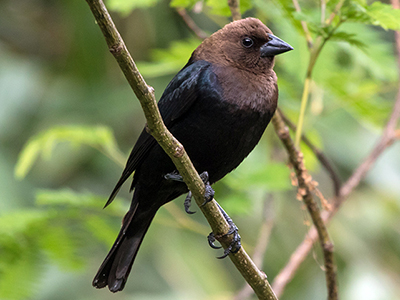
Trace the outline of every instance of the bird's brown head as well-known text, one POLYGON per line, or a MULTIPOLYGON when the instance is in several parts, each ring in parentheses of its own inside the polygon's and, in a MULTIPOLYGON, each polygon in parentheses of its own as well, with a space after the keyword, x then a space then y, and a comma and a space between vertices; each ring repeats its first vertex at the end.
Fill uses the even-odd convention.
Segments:
POLYGON ((290 45, 273 35, 271 30, 259 20, 255 18, 247 18, 240 20, 231 22, 208 38, 197 48, 193 54, 192 59, 199 60, 205 60, 218 65, 226 65, 258 73, 265 73, 272 69, 274 62, 274 56, 294 49, 290 45))

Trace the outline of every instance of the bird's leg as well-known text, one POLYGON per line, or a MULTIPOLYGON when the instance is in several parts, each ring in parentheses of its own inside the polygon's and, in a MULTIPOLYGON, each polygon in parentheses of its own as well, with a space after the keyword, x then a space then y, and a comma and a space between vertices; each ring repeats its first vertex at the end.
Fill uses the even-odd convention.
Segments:
POLYGON ((201 206, 203 206, 209 202, 214 198, 215 191, 212 188, 209 181, 209 175, 207 171, 204 171, 199 175, 205 185, 205 190, 204 197, 205 199, 201 206))
MULTIPOLYGON (((236 253, 240 250, 241 246, 241 238, 239 234, 238 233, 238 229, 237 227, 232 220, 226 213, 218 203, 217 204, 222 214, 227 222, 229 226, 229 229, 227 233, 219 237, 220 238, 233 234, 232 241, 228 247, 224 250, 224 254, 220 257, 216 258, 220 259, 227 257, 230 253, 236 253)), ((215 234, 212 232, 208 235, 208 242, 210 246, 214 249, 217 249, 222 248, 217 246, 214 243, 216 240, 215 234)))
MULTIPOLYGON (((224 254, 220 257, 217 258, 221 259, 224 258, 231 253, 236 253, 240 250, 241 246, 241 238, 238 233, 238 229, 232 220, 226 213, 218 203, 217 204, 222 214, 229 225, 229 229, 227 233, 218 238, 222 238, 227 236, 233 234, 232 241, 228 247, 224 250, 224 254)), ((208 172, 205 171, 199 175, 205 185, 205 194, 204 196, 205 200, 202 206, 209 202, 213 199, 215 192, 212 188, 209 182, 209 177, 208 172)), ((165 179, 174 181, 183 182, 182 176, 176 171, 164 175, 165 179)), ((189 214, 195 213, 190 210, 192 194, 190 190, 184 202, 185 211, 189 214)), ((210 246, 214 249, 220 249, 221 247, 215 245, 216 237, 212 231, 208 236, 208 242, 210 246)))
MULTIPOLYGON (((204 171, 199 175, 205 185, 205 192, 204 197, 205 199, 202 205, 203 206, 204 205, 213 199, 215 192, 210 185, 208 172, 204 171)), ((181 175, 175 171, 174 172, 168 173, 164 176, 165 179, 170 180, 181 182, 183 182, 183 179, 181 175)), ((196 213, 190 210, 192 195, 191 191, 189 191, 187 197, 185 198, 184 205, 186 213, 191 214, 196 213)))

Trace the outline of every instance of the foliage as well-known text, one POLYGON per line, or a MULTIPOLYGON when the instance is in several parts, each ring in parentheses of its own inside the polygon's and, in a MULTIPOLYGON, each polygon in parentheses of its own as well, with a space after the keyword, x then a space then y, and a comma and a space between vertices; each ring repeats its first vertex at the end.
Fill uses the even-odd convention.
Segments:
MULTIPOLYGON (((210 8, 210 13, 213 14, 224 16, 230 16, 231 12, 228 5, 227 1, 210 0, 206 0, 205 5, 210 8)), ((189 8, 193 7, 195 4, 199 2, 200 1, 192 0, 172 0, 170 4, 172 7, 189 8)), ((239 3, 240 7, 240 11, 244 12, 252 8, 252 2, 249 0, 243 0, 239 3)))
POLYGON ((45 132, 38 134, 30 139, 21 152, 19 160, 15 168, 15 174, 17 178, 21 179, 26 176, 35 161, 41 152, 43 158, 49 160, 56 144, 62 142, 69 142, 74 148, 82 144, 90 146, 97 149, 117 162, 121 162, 122 166, 124 163, 124 158, 118 148, 114 137, 111 130, 103 126, 92 127, 76 126, 65 126, 61 127, 55 127, 45 132))
MULTIPOLYGON (((1 278, 0 283, 0 299, 25 299, 36 289, 46 269, 44 266, 50 261, 62 270, 71 271, 81 271, 85 264, 80 253, 91 245, 88 241, 96 242, 96 240, 108 244, 113 238, 113 233, 107 221, 99 216, 100 208, 98 204, 104 198, 88 193, 77 193, 70 190, 38 190, 36 197, 35 208, 20 210, 6 214, 0 215, 0 249, 2 256, 0 267, 1 278)), ((121 216, 123 209, 119 205, 108 211, 109 216, 116 215, 121 216)))
MULTIPOLYGON (((114 61, 104 61, 103 56, 87 60, 93 52, 107 53, 106 47, 94 48, 104 43, 84 2, 61 1, 46 7, 38 1, 32 1, 33 10, 11 2, 2 4, 0 32, 4 32, 0 45, 0 89, 5 112, 0 112, 0 177, 3 184, 0 210, 0 299, 105 299, 110 296, 91 289, 90 278, 116 236, 119 222, 127 207, 119 198, 105 210, 101 210, 109 191, 119 174, 112 167, 124 165, 127 152, 134 142, 133 133, 138 134, 144 126, 137 107, 131 107, 131 93, 114 61), (58 282, 50 289, 43 278, 50 273, 73 278, 84 273, 87 278, 70 291, 63 296, 58 282), (55 44, 43 49, 43 42, 49 35, 55 44), (27 13, 24 21, 11 13, 15 11, 27 13), (65 156, 69 163, 60 167, 59 156, 65 156), (96 73, 91 80, 78 75, 96 73), (97 72, 99 65, 105 65, 104 74, 97 72), (11 174, 13 166, 18 181, 13 181, 11 174), (23 74, 36 74, 22 82, 23 74), (68 149, 68 157, 61 148, 61 144, 68 149), (86 157, 79 155, 87 147, 86 157), (78 24, 82 18, 91 22, 78 24), (65 65, 75 71, 66 72, 65 65)), ((301 1, 302 12, 296 12, 290 0, 240 1, 243 15, 260 17, 280 38, 290 43, 296 50, 277 58, 275 69, 279 77, 280 106, 291 119, 298 119, 299 102, 310 55, 300 21, 306 21, 313 41, 321 39, 323 47, 315 64, 304 130, 316 145, 324 150, 344 179, 366 154, 390 113, 398 84, 398 77, 391 30, 400 29, 400 11, 381 1, 369 2, 362 0, 331 0, 326 3, 325 20, 335 12, 332 23, 322 22, 319 2, 301 1)), ((337 221, 331 227, 337 249, 343 299, 395 299, 399 292, 398 255, 400 248, 397 237, 400 192, 398 187, 400 162, 397 148, 382 160, 337 221), (374 289, 369 293, 364 292, 367 281, 372 279, 374 289), (388 282, 381 288, 375 287, 384 281, 388 282)), ((242 283, 228 263, 213 260, 214 253, 207 249, 203 238, 196 235, 204 225, 201 216, 188 217, 177 212, 172 205, 160 211, 144 243, 137 271, 141 276, 130 280, 135 289, 127 287, 126 298, 133 295, 138 299, 191 299, 230 298, 242 283)), ((272 279, 286 262, 308 228, 290 181, 290 171, 286 165, 286 158, 272 132, 269 128, 257 148, 237 170, 215 185, 216 198, 237 222, 247 249, 254 249, 258 229, 263 220, 262 203, 271 192, 277 200, 274 207, 276 228, 272 234, 265 267, 272 279)), ((168 80, 182 67, 200 41, 188 36, 183 23, 173 11, 177 7, 191 9, 196 5, 196 13, 188 12, 201 28, 210 31, 218 24, 228 22, 230 13, 226 1, 206 0, 199 12, 198 1, 172 0, 168 9, 163 1, 151 0, 132 1, 108 0, 110 6, 132 53, 146 59, 137 63, 142 74, 160 95, 168 80), (168 45, 158 44, 159 31, 171 38, 168 45), (147 25, 142 28, 130 28, 136 22, 147 25)), ((321 273, 318 264, 310 258, 285 294, 285 299, 321 298, 321 273)), ((308 168, 319 181, 324 195, 331 195, 330 184, 312 152, 302 145, 308 168)))
POLYGON ((179 41, 173 41, 170 46, 166 49, 154 49, 151 53, 151 62, 140 62, 137 64, 138 68, 143 76, 147 78, 153 77, 157 77, 165 75, 170 75, 175 73, 186 64, 188 58, 193 51, 200 43, 198 39, 192 39, 179 41))

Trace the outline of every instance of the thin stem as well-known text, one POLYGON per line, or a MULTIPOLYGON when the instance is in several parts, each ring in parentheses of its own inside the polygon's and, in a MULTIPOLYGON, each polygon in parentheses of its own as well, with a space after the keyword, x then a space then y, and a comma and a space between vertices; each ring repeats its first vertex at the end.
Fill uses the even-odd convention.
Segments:
POLYGON ((305 112, 307 105, 308 100, 311 77, 307 77, 305 80, 304 84, 300 110, 298 123, 296 132, 295 141, 295 148, 299 148, 302 132, 304 120, 305 112))
MULTIPOLYGON (((301 23, 303 30, 305 34, 306 39, 308 48, 311 49, 313 45, 313 41, 306 21, 301 21, 301 23)), ((298 1, 296 0, 292 0, 292 2, 295 8, 296 12, 301 12, 301 8, 298 1)))
POLYGON ((316 39, 314 44, 310 51, 310 57, 305 80, 304 84, 300 110, 295 139, 295 145, 297 149, 300 145, 300 141, 302 134, 305 113, 310 92, 310 85, 312 78, 312 73, 314 69, 317 60, 323 48, 326 43, 331 37, 337 29, 342 23, 340 22, 329 32, 328 36, 324 37, 320 36, 316 39))
POLYGON ((326 6, 326 1, 324 0, 322 0, 320 1, 321 5, 321 24, 323 24, 325 20, 326 6))
POLYGON ((331 14, 329 18, 327 19, 325 23, 328 25, 331 25, 333 21, 335 16, 338 15, 339 12, 343 5, 345 1, 346 0, 340 0, 337 5, 336 5, 334 10, 331 14))
POLYGON ((191 31, 195 34, 198 39, 203 40, 208 37, 208 34, 206 33, 199 27, 197 25, 189 15, 186 10, 187 9, 182 8, 178 8, 177 10, 178 14, 182 17, 183 20, 191 31))
POLYGON ((228 5, 230 9, 233 21, 234 20, 239 20, 243 17, 241 17, 240 8, 240 0, 228 0, 228 5))

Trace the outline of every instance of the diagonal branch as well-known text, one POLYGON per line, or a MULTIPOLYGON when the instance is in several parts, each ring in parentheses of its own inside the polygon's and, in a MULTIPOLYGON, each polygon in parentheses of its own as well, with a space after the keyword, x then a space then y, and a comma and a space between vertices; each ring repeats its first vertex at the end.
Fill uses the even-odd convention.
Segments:
POLYGON ((313 186, 312 179, 304 165, 303 155, 300 151, 296 149, 294 143, 290 137, 288 128, 285 125, 279 111, 277 111, 272 119, 272 122, 275 128, 276 133, 282 142, 288 153, 290 162, 295 171, 298 183, 298 192, 301 196, 306 206, 313 221, 314 225, 317 230, 320 243, 323 251, 325 271, 326 280, 328 292, 328 299, 331 300, 338 299, 336 268, 333 257, 333 244, 330 239, 329 235, 321 215, 320 210, 312 195, 313 186))
POLYGON ((205 32, 199 27, 198 26, 189 15, 185 8, 177 8, 176 10, 188 27, 196 36, 198 39, 203 40, 209 36, 206 32, 205 32))
MULTIPOLYGON (((147 121, 147 127, 149 131, 172 160, 180 174, 183 178, 201 210, 205 216, 216 236, 222 236, 228 232, 229 226, 221 213, 215 200, 210 201, 206 205, 202 205, 204 201, 204 195, 205 189, 204 184, 195 169, 183 147, 172 135, 165 126, 160 115, 154 95, 153 88, 147 85, 137 68, 134 62, 112 20, 102 0, 86 0, 105 38, 110 51, 115 58, 138 99, 139 99, 147 121)), ((237 253, 228 255, 245 279, 250 285, 260 299, 268 299, 275 300, 277 299, 268 282, 265 274, 259 270, 242 247, 237 253)), ((229 237, 221 240, 222 245, 226 247, 231 243, 231 236, 229 237)))
MULTIPOLYGON (((335 196, 338 196, 339 194, 340 189, 341 185, 341 181, 338 175, 335 171, 334 168, 327 158, 323 152, 319 149, 303 134, 302 133, 301 139, 312 151, 317 158, 321 164, 326 170, 331 178, 333 182, 333 187, 335 196)), ((295 124, 279 109, 282 118, 286 124, 292 131, 296 132, 297 128, 295 124)))

